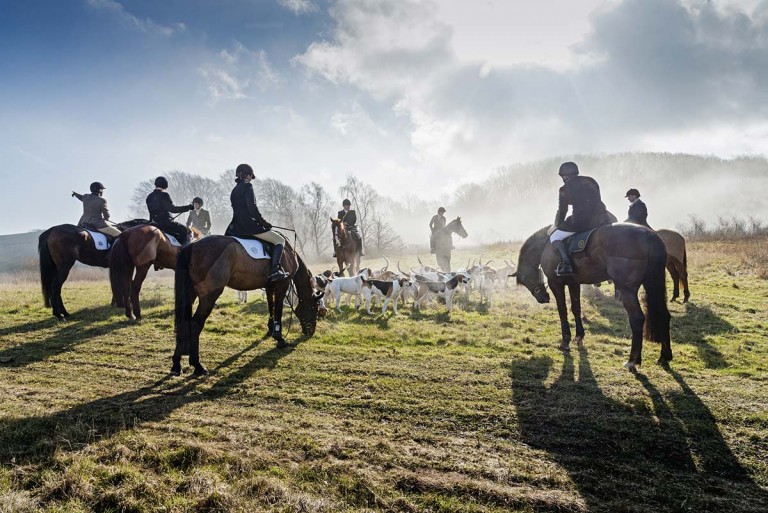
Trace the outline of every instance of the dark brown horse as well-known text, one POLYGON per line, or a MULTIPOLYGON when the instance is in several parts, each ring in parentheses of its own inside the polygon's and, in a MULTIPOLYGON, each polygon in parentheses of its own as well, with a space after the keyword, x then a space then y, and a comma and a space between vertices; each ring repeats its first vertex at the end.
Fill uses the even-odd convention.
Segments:
POLYGON ((206 320, 225 287, 242 290, 266 289, 269 315, 267 336, 272 336, 277 342, 278 348, 287 345, 282 335, 282 323, 283 303, 292 282, 297 296, 297 304, 294 310, 300 322, 304 336, 312 336, 315 331, 321 294, 314 295, 311 281, 312 276, 301 258, 286 241, 281 263, 290 278, 269 283, 270 259, 252 259, 242 245, 231 237, 212 235, 185 247, 179 253, 175 276, 175 311, 176 345, 171 373, 180 376, 182 355, 189 355, 189 362, 194 368, 194 375, 202 375, 208 373, 199 358, 199 339, 206 320), (195 298, 199 304, 193 316, 192 309, 195 298))
POLYGON ((331 230, 334 235, 334 248, 339 268, 339 272, 343 273, 346 267, 348 269, 350 277, 356 275, 360 268, 360 248, 357 241, 347 230, 343 222, 339 219, 331 218, 331 230))
POLYGON ((575 274, 567 277, 557 277, 555 270, 561 258, 550 243, 546 227, 533 234, 521 247, 518 263, 517 280, 527 288, 541 304, 550 300, 542 274, 543 270, 556 301, 560 318, 562 338, 561 349, 569 351, 571 338, 564 287, 568 286, 576 328, 576 341, 581 346, 585 333, 581 317, 580 294, 580 284, 589 284, 612 280, 621 295, 622 301, 627 312, 632 333, 631 351, 625 368, 633 369, 641 363, 642 344, 644 334, 649 340, 661 342, 661 355, 658 362, 665 365, 672 359, 669 328, 670 315, 666 305, 665 268, 667 255, 663 241, 657 234, 643 227, 626 223, 601 226, 593 232, 584 250, 572 256, 575 274), (647 315, 644 314, 637 296, 640 285, 644 286, 647 315))
POLYGON ((114 297, 117 299, 117 303, 125 307, 125 314, 128 319, 141 321, 141 312, 139 298, 142 285, 151 266, 155 265, 156 269, 164 268, 175 269, 177 256, 181 248, 173 245, 159 228, 150 225, 144 224, 126 230, 118 236, 113 246, 110 265, 110 281, 114 297))
POLYGON ((671 276, 673 283, 673 293, 670 301, 674 301, 679 297, 680 289, 682 285, 684 296, 683 303, 689 302, 690 294, 688 284, 687 257, 686 244, 684 237, 679 233, 673 230, 665 229, 661 229, 655 231, 663 239, 667 252, 667 261, 666 266, 671 276))
POLYGON ((435 250, 437 265, 445 272, 451 272, 451 254, 453 247, 452 234, 457 233, 461 238, 465 238, 469 235, 462 224, 461 217, 460 216, 448 223, 445 227, 435 234, 435 250))
MULTIPOLYGON (((63 224, 48 229, 39 236, 38 251, 42 292, 45 306, 52 308, 52 314, 61 320, 70 316, 63 303, 61 295, 62 287, 74 265, 78 261, 86 265, 105 268, 109 267, 110 256, 111 250, 100 250, 96 248, 93 238, 86 230, 70 224, 63 224)), ((118 229, 123 229, 141 220, 118 224, 118 229)), ((116 299, 113 294, 112 304, 116 305, 116 299)))

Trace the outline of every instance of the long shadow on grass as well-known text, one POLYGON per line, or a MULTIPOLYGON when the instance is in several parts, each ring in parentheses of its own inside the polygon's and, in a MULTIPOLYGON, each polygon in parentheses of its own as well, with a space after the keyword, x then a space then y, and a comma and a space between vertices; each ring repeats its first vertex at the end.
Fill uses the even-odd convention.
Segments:
MULTIPOLYGON (((57 447, 79 448, 98 439, 103 439, 143 422, 162 420, 177 409, 196 402, 212 401, 237 392, 237 387, 260 369, 273 369, 280 359, 290 354, 294 349, 290 347, 280 349, 274 348, 253 357, 248 363, 224 375, 207 389, 203 380, 167 377, 139 389, 103 398, 76 406, 51 415, 30 417, 19 419, 0 419, 0 465, 52 462, 57 447)), ((259 344, 255 343, 225 360, 212 370, 210 380, 228 368, 259 344)))
POLYGON ((53 318, 49 321, 36 321, 2 329, 0 335, 17 334, 29 334, 30 341, 22 343, 0 350, 0 367, 21 367, 50 358, 97 337, 104 336, 119 328, 124 327, 124 323, 118 322, 103 323, 113 318, 117 311, 108 307, 83 309, 66 321, 59 321, 53 318), (54 329, 53 333, 47 333, 44 338, 36 337, 36 331, 54 329))
POLYGON ((721 436, 716 421, 709 410, 677 373, 671 373, 681 389, 663 396, 643 375, 636 376, 651 398, 653 412, 643 401, 621 402, 605 396, 594 379, 586 350, 582 349, 579 356, 577 380, 572 356, 565 354, 561 374, 551 386, 545 384, 553 363, 549 357, 537 357, 512 363, 511 371, 513 396, 524 444, 544 451, 568 472, 590 511, 614 512, 619 511, 653 512, 668 511, 733 511, 760 512, 768 510, 768 495, 751 480, 721 436))

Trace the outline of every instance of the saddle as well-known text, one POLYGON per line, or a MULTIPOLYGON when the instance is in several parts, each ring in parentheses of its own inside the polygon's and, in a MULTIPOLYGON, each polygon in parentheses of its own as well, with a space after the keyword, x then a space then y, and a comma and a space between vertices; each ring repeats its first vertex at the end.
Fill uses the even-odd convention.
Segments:
POLYGON ((97 250, 108 250, 111 248, 114 241, 114 237, 113 237, 101 232, 91 224, 86 224, 83 226, 77 228, 87 231, 90 235, 94 242, 94 244, 97 250))
POLYGON ((565 239, 564 242, 569 254, 572 254, 582 252, 587 246, 590 235, 598 228, 589 229, 591 230, 576 233, 565 239))
POLYGON ((271 258, 274 250, 274 244, 269 243, 251 234, 243 235, 236 235, 227 233, 226 236, 234 239, 239 242, 252 258, 259 259, 264 259, 271 258))

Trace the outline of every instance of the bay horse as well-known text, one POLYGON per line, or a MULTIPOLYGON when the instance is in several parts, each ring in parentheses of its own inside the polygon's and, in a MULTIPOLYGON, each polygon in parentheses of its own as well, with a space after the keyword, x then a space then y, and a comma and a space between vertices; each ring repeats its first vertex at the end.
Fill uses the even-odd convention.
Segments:
MULTIPOLYGON (((38 241, 39 264, 42 292, 45 306, 51 308, 54 316, 60 320, 70 316, 64 305, 61 295, 62 287, 74 265, 78 261, 86 265, 105 268, 109 267, 111 250, 98 250, 89 232, 72 224, 63 224, 52 227, 40 234, 38 241)), ((121 223, 116 225, 118 229, 122 230, 144 220, 137 220, 121 223)), ((112 305, 119 304, 118 300, 113 294, 112 305)))
POLYGON ((346 267, 349 272, 349 276, 354 276, 359 272, 361 259, 360 254, 360 248, 356 239, 349 234, 342 220, 330 217, 332 226, 331 225, 332 234, 335 234, 333 239, 335 252, 339 271, 342 275, 346 267))
POLYGON ((435 253, 438 266, 445 272, 451 272, 451 252, 453 248, 452 234, 456 233, 463 238, 467 238, 468 234, 462 224, 461 217, 457 217, 440 230, 435 235, 435 253))
POLYGON ((297 304, 294 310, 300 322, 303 334, 310 337, 314 335, 322 293, 314 294, 311 275, 304 262, 286 240, 281 261, 282 268, 288 273, 289 278, 272 282, 267 281, 270 269, 270 259, 253 259, 234 238, 218 235, 209 235, 199 241, 184 247, 179 254, 175 274, 175 316, 176 344, 171 371, 173 375, 181 375, 181 356, 188 355, 196 376, 207 374, 207 369, 201 364, 199 356, 199 339, 206 320, 212 311, 217 300, 226 286, 238 290, 250 290, 265 288, 267 297, 269 316, 267 336, 272 336, 277 342, 277 347, 285 347, 287 343, 282 335, 282 317, 284 301, 292 282, 295 287, 297 304), (199 301, 193 316, 192 311, 195 298, 199 301))
POLYGON ((656 232, 663 240, 667 250, 667 258, 666 267, 672 279, 673 285, 673 292, 670 301, 675 301, 679 296, 681 285, 684 293, 683 303, 689 302, 690 294, 688 284, 687 255, 685 238, 681 234, 676 231, 667 229, 656 230, 656 232))
POLYGON ((572 255, 575 274, 571 276, 559 277, 554 272, 561 259, 554 247, 548 243, 547 227, 542 228, 527 239, 521 248, 518 261, 517 282, 525 286, 539 303, 548 303, 550 299, 542 275, 546 275, 548 282, 556 301, 560 320, 562 339, 560 346, 562 350, 570 350, 571 335, 564 289, 568 286, 573 314, 576 326, 576 341, 580 347, 586 334, 582 323, 580 299, 580 284, 591 284, 609 280, 613 281, 627 312, 632 333, 632 340, 629 358, 624 366, 633 371, 641 362, 643 337, 661 343, 661 353, 658 363, 665 365, 672 360, 670 341, 670 315, 666 305, 665 270, 667 256, 664 243, 658 234, 641 226, 627 223, 600 226, 591 235, 584 250, 572 255), (646 315, 644 315, 638 297, 638 291, 641 284, 645 290, 646 315))
POLYGON ((180 247, 172 245, 162 230, 155 226, 147 224, 143 224, 126 230, 119 235, 113 245, 110 266, 110 282, 114 296, 118 304, 124 306, 126 318, 133 321, 141 321, 141 311, 139 297, 143 282, 151 266, 155 265, 156 269, 166 268, 171 269, 176 269, 176 260, 180 247))

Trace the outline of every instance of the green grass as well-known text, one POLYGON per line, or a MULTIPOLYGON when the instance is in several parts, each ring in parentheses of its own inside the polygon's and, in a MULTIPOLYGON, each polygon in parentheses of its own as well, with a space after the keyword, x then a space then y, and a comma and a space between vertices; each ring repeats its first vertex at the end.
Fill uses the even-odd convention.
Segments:
MULTIPOLYGON (((65 286, 64 299, 74 319, 60 324, 42 306, 37 283, 0 284, 0 511, 269 511, 300 512, 386 511, 421 512, 592 511, 617 512, 700 511, 768 511, 768 282, 739 257, 740 244, 698 244, 690 247, 692 303, 671 305, 674 360, 668 372, 654 364, 660 346, 647 342, 642 370, 635 375, 621 368, 629 352, 629 329, 623 309, 600 291, 584 290, 585 349, 559 352, 559 326, 554 305, 538 305, 526 290, 512 287, 487 307, 461 299, 450 316, 440 304, 415 313, 410 306, 382 317, 346 309, 321 321, 313 339, 299 340, 296 322, 288 335, 291 347, 279 351, 272 340, 260 341, 266 326, 265 306, 256 292, 248 305, 237 306, 233 291, 225 291, 202 336, 201 357, 212 373, 204 379, 168 377, 174 343, 171 288, 167 278, 149 281, 143 293, 145 320, 140 326, 124 323, 120 311, 108 308, 109 294, 106 282, 71 282, 65 286)), ((504 248, 496 248, 487 255, 502 258, 504 248)), ((468 253, 455 257, 462 266, 468 253)))

